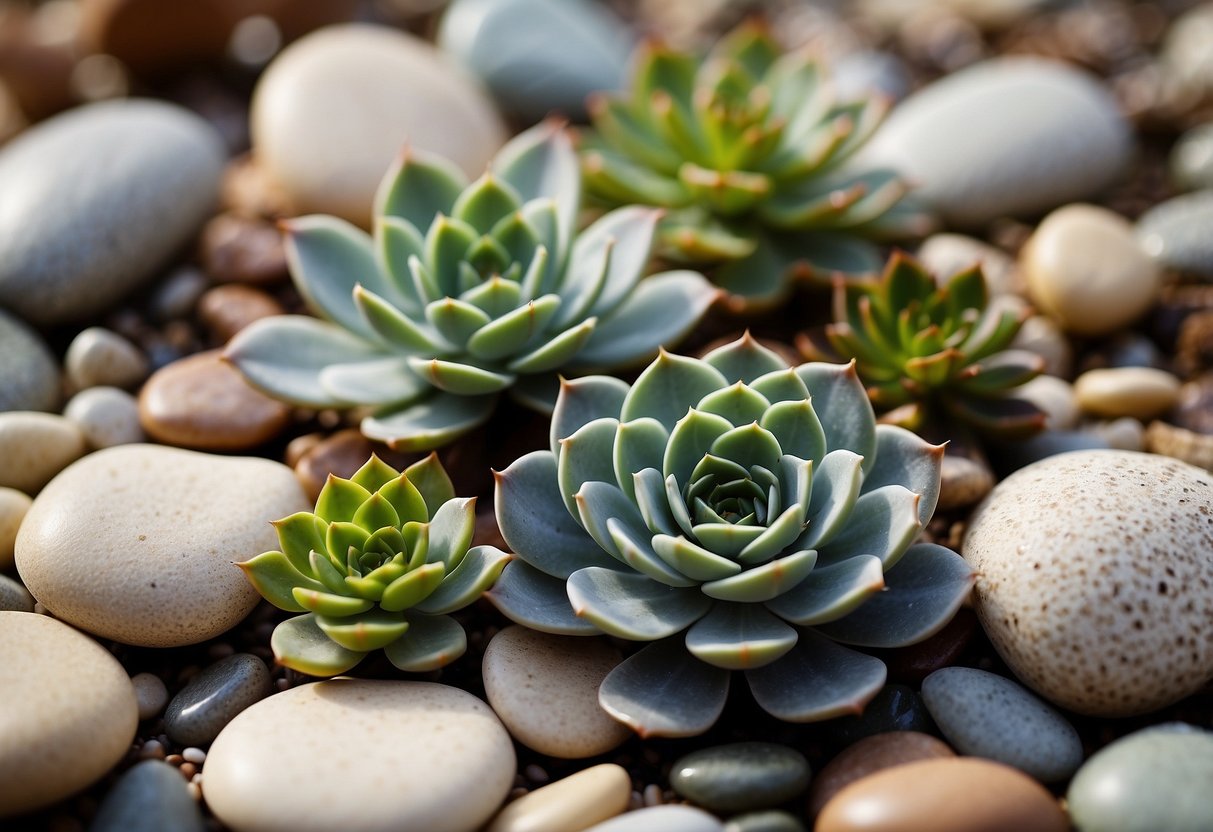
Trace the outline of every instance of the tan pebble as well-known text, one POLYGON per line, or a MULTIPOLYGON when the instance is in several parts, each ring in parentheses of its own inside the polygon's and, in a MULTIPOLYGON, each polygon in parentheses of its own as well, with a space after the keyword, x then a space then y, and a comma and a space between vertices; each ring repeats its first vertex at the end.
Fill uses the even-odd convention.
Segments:
POLYGON ((1154 421, 1149 426, 1144 435, 1145 448, 1150 452, 1175 458, 1204 469, 1213 471, 1213 435, 1199 433, 1160 421, 1154 421))
POLYGON ((948 510, 973 505, 984 497, 994 485, 993 473, 988 466, 969 458, 946 453, 942 459, 940 492, 937 506, 937 510, 948 510))
POLYGON ((922 244, 917 255, 920 261, 938 280, 944 280, 975 265, 980 265, 990 292, 994 294, 1024 294, 1023 280, 1015 260, 1003 250, 975 238, 953 233, 939 233, 930 236, 922 244))
POLYGON ((1062 431, 1073 429, 1077 424, 1079 417, 1079 409, 1075 396, 1073 387, 1069 382, 1051 375, 1040 375, 1015 389, 1014 394, 1016 398, 1025 399, 1038 407, 1046 416, 1045 429, 1062 431))
POLYGON ((221 201, 224 206, 235 213, 248 216, 269 218, 296 215, 300 212, 290 203, 290 199, 282 188, 272 177, 249 153, 228 162, 221 186, 221 201))
POLYGON ((101 327, 90 327, 80 332, 69 345, 64 361, 67 380, 76 391, 96 386, 133 387, 146 378, 149 370, 148 360, 137 347, 118 334, 101 327))
POLYGON ((627 808, 631 792, 631 780, 627 771, 616 764, 601 764, 581 771, 527 794, 510 804, 497 815, 485 832, 578 832, 621 813, 627 808))
POLYGON ((1130 417, 1123 417, 1116 419, 1092 422, 1084 425, 1083 430, 1099 437, 1108 443, 1109 447, 1120 450, 1133 451, 1145 451, 1145 430, 1140 420, 1130 417))
POLYGON ((1025 832, 1067 832, 1070 827, 1065 814, 1045 788, 1017 770, 1004 765, 975 758, 946 758, 922 760, 895 766, 860 779, 838 792, 824 807, 817 819, 816 832, 1025 832))
POLYGON ((197 306, 197 315, 216 340, 224 342, 253 322, 268 317, 283 314, 285 310, 273 297, 257 289, 237 284, 230 284, 212 288, 201 297, 197 306))
POLYGON ((15 540, 21 523, 32 504, 32 499, 24 493, 14 488, 0 487, 0 571, 7 571, 13 568, 15 540))
POLYGON ((0 702, 0 816, 6 817, 53 804, 95 782, 123 758, 136 734, 137 708, 134 691, 122 666, 108 651, 82 633, 53 618, 22 612, 0 612, 0 702))
POLYGON ((23 411, 0 412, 0 487, 14 488, 28 494, 36 494, 48 481, 85 452, 85 438, 79 428, 70 420, 51 414, 23 411))
POLYGON ((323 432, 314 432, 295 437, 288 444, 284 452, 283 462, 290 467, 294 468, 306 453, 315 447, 327 437, 323 432))
POLYGON ((19 581, 0 573, 0 610, 32 613, 35 609, 35 599, 19 581))
POLYGON ((1179 396, 1181 383, 1176 377, 1164 371, 1146 367, 1123 367, 1117 368, 1090 370, 1077 378, 1074 387, 1077 402, 1084 411, 1093 415, 1107 418, 1130 417, 1145 420, 1161 415, 1173 407, 1179 396))
POLYGON ((108 386, 97 386, 80 391, 68 403, 64 411, 64 416, 74 422, 82 431, 90 447, 96 449, 146 441, 146 437, 140 424, 138 403, 134 396, 120 388, 108 386))
POLYGON ((1116 213, 1094 205, 1074 204, 1057 209, 1043 220, 1021 253, 1021 260, 1031 296, 1042 310, 1057 320, 1067 331, 1088 336, 1108 334, 1137 319, 1153 304, 1161 284, 1161 270, 1140 246, 1131 223, 1116 213))
POLYGON ((598 702, 598 689, 603 679, 621 660, 620 653, 604 639, 546 634, 513 624, 497 634, 486 649, 483 662, 484 683, 488 700, 515 739, 532 749, 551 756, 576 759, 604 753, 616 747, 632 734, 627 728, 607 715, 598 702))
MULTIPOLYGON (((138 705, 139 720, 148 720, 160 715, 163 711, 168 701, 167 689, 162 679, 153 673, 142 672, 130 678, 135 692, 138 705)), ((163 747, 157 743, 157 747, 161 748, 160 756, 163 756, 163 747)))
POLYGON ((282 235, 273 224, 257 219, 231 214, 221 214, 208 222, 201 235, 201 258, 206 271, 214 281, 228 283, 263 284, 280 282, 289 276, 282 235))
POLYGON ((290 418, 290 408, 250 387, 237 370, 220 359, 220 350, 195 354, 161 368, 144 385, 139 398, 141 424, 150 436, 164 443, 203 450, 241 450, 255 447, 273 438, 285 428, 290 418))
POLYGON ((896 766, 927 759, 956 757, 954 751, 944 742, 930 735, 913 731, 899 731, 869 736, 844 749, 813 778, 808 799, 808 815, 814 818, 832 797, 848 785, 876 772, 896 766))

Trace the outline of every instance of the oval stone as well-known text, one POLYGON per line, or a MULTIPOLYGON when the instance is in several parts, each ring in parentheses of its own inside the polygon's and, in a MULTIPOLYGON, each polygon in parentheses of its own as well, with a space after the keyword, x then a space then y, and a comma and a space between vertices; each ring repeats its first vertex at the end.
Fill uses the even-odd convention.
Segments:
POLYGON ((13 488, 34 495, 56 475, 85 452, 85 439, 79 428, 68 419, 52 414, 22 411, 11 411, 0 414, 0 486, 13 488))
POLYGON ((35 608, 35 599, 21 583, 6 575, 0 573, 0 610, 33 613, 35 608))
POLYGON ((494 819, 484 832, 577 832, 619 814, 627 808, 631 795, 631 777, 625 769, 616 764, 601 764, 578 772, 527 794, 508 804, 494 819))
POLYGON ((21 612, 0 611, 0 702, 0 782, 0 818, 53 804, 93 783, 121 760, 134 738, 137 725, 137 705, 130 681, 119 662, 104 648, 80 632, 50 617, 21 612))
POLYGON ((31 498, 19 490, 7 487, 0 487, 0 571, 7 571, 13 568, 16 537, 21 524, 32 503, 31 498))
POLYGON ((438 832, 474 832, 495 812, 512 785, 515 771, 514 749, 507 732, 485 704, 464 691, 432 683, 341 679, 300 686, 262 700, 237 716, 217 737, 206 757, 204 788, 208 806, 223 823, 238 830, 292 829, 298 832, 330 832, 335 829, 358 829, 367 832, 400 832, 405 828, 438 832))
POLYGON ((202 746, 211 743, 226 724, 242 711, 273 692, 272 678, 264 662, 256 656, 245 653, 237 653, 221 660, 201 671, 170 701, 164 717, 165 731, 172 740, 184 746, 202 746))
POLYGON ((1213 123, 1206 123, 1184 133, 1176 143, 1171 153, 1170 164, 1172 178, 1181 188, 1188 189, 1213 188, 1213 123))
POLYGON ((1171 409, 1178 400, 1181 384, 1178 378, 1165 371, 1149 367, 1118 367, 1091 370, 1076 378, 1074 391, 1077 402, 1084 411, 1095 416, 1109 418, 1130 417, 1141 420, 1148 420, 1171 409))
POLYGON ((148 720, 160 715, 168 702, 168 695, 166 685, 160 677, 152 673, 143 672, 131 677, 131 682, 136 695, 140 720, 148 720))
POLYGON ((203 832, 206 827, 197 803, 188 791, 186 782, 179 770, 160 760, 145 760, 130 768, 106 795, 89 827, 89 832, 162 832, 167 829, 176 832, 203 832))
POLYGON ((660 805, 629 812, 589 828, 584 832, 723 832, 724 827, 719 820, 712 815, 694 807, 678 805, 660 805))
POLYGON ((89 327, 78 334, 69 345, 64 361, 67 378, 74 389, 79 390, 103 385, 124 388, 135 386, 145 378, 149 370, 148 360, 138 348, 120 335, 102 327, 89 327))
POLYGON ((61 401, 61 377, 58 362, 40 336, 20 320, 0 309, 0 355, 5 357, 0 363, 0 411, 54 411, 61 401))
POLYGON ((1213 236, 1207 232, 1213 221, 1213 187, 1175 197, 1153 207, 1140 217, 1137 224, 1137 233, 1146 252, 1169 268, 1205 278, 1213 278, 1213 236))
POLYGON ((190 239, 215 205, 226 152, 217 133, 207 122, 185 109, 165 102, 138 99, 103 102, 75 108, 25 131, 0 151, 0 243, 0 302, 31 322, 49 325, 96 315, 146 280, 190 239))
POLYGON ((832 797, 848 785, 878 771, 915 761, 955 756, 954 752, 943 741, 924 733, 913 731, 897 731, 866 737, 844 749, 813 778, 808 799, 808 813, 810 818, 815 817, 832 797))
POLYGON ((79 391, 68 403, 64 410, 64 416, 76 424, 91 448, 98 449, 147 441, 140 423, 137 399, 129 393, 116 387, 101 386, 79 391))
POLYGON ((684 798, 712 810, 723 812, 740 812, 774 807, 796 797, 807 788, 810 777, 810 766, 803 754, 787 746, 764 742, 743 742, 703 749, 687 754, 674 763, 670 776, 670 787, 684 798))
POLYGON ((234 563, 278 547, 271 521, 310 508, 291 470, 279 463, 256 458, 222 457, 151 445, 124 445, 93 453, 66 470, 37 497, 20 529, 16 545, 16 565, 31 593, 59 618, 101 636, 137 646, 164 647, 196 643, 216 636, 236 625, 261 599, 234 563))
POLYGON ((1213 674, 1213 642, 1208 637, 1208 623, 1213 617, 1213 481, 1208 472, 1160 455, 1106 450, 1065 453, 1037 462, 1007 477, 972 514, 961 552, 978 574, 974 606, 994 647, 1019 679, 1057 705, 1085 715, 1124 716, 1156 710, 1199 690, 1213 674))

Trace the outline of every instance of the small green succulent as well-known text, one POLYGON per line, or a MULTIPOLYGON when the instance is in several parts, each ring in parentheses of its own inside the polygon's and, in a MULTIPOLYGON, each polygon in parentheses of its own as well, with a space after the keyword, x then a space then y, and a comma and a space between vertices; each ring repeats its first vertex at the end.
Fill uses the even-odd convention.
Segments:
POLYGON ((603 709, 644 735, 687 736, 707 730, 722 712, 733 670, 744 670, 758 705, 785 721, 813 721, 856 712, 883 686, 887 671, 880 660, 845 646, 894 647, 925 639, 946 624, 969 592, 974 574, 959 556, 938 544, 913 543, 937 504, 943 450, 898 427, 878 424, 853 366, 812 363, 793 368, 748 336, 695 359, 663 353, 631 385, 602 375, 564 382, 555 411, 549 449, 526 454, 497 475, 496 513, 502 535, 517 556, 486 596, 512 620, 539 630, 576 635, 606 634, 648 644, 607 675, 598 692, 603 709))
POLYGON ((491 546, 470 547, 475 527, 475 498, 456 498, 451 482, 434 454, 400 473, 374 455, 350 480, 330 475, 318 498, 314 513, 300 512, 274 523, 282 551, 267 552, 238 565, 261 595, 282 610, 306 613, 278 624, 270 642, 278 663, 304 673, 325 677, 342 673, 357 665, 367 653, 382 648, 393 665, 405 671, 426 671, 441 667, 462 655, 466 648, 465 632, 448 614, 473 603, 496 579, 511 556, 491 546))
POLYGON ((839 281, 835 285, 834 321, 821 331, 802 335, 798 341, 802 353, 811 360, 842 361, 853 359, 875 409, 885 414, 883 419, 917 431, 927 427, 939 428, 939 422, 960 423, 992 436, 1023 437, 1041 430, 1045 415, 1034 405, 1013 395, 1013 390, 1041 373, 1044 360, 1029 351, 1007 349, 1026 317, 1023 309, 990 297, 979 265, 957 274, 940 286, 918 262, 900 252, 893 255, 879 280, 839 281))
POLYGON ((822 68, 805 52, 784 54, 760 24, 745 24, 726 37, 703 59, 653 43, 640 47, 629 93, 599 95, 590 103, 594 130, 583 137, 583 167, 589 192, 605 205, 648 204, 670 209, 660 228, 661 254, 675 261, 724 264, 714 273, 714 280, 733 294, 735 304, 767 305, 778 301, 787 291, 791 274, 870 273, 880 269, 880 252, 868 239, 922 234, 929 228, 928 217, 904 199, 908 185, 892 170, 843 168, 883 120, 889 102, 876 97, 850 102, 836 102, 822 68))
POLYGON ((277 398, 310 407, 374 406, 378 411, 361 422, 364 435, 402 449, 425 450, 444 444, 485 421, 504 390, 531 407, 550 410, 557 390, 556 373, 621 367, 650 359, 657 349, 686 335, 719 293, 693 270, 668 272, 644 278, 659 211, 632 206, 609 213, 578 235, 575 227, 581 186, 577 157, 563 128, 548 122, 517 136, 498 153, 488 172, 470 186, 451 162, 410 151, 387 173, 376 198, 374 237, 334 217, 310 216, 287 222, 287 253, 294 283, 313 310, 330 321, 301 316, 276 316, 256 322, 234 338, 224 354, 252 384, 277 398))

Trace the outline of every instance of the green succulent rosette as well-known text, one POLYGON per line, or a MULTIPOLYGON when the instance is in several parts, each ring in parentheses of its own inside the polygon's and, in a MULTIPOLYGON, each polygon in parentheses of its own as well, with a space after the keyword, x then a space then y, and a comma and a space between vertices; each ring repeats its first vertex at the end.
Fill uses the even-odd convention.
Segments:
POLYGON ((1033 403, 1014 395, 1015 389, 1041 373, 1043 358, 1026 350, 1008 349, 1027 314, 1021 306, 990 296, 979 265, 958 273, 940 285, 916 260, 896 252, 879 278, 835 283, 833 322, 820 331, 803 334, 797 341, 802 353, 811 360, 842 361, 854 359, 859 376, 882 419, 918 431, 928 428, 938 431, 943 424, 961 425, 989 436, 1017 438, 1033 435, 1044 427, 1045 416, 1033 403))
POLYGON ((561 125, 546 123, 521 134, 504 146, 483 176, 469 185, 460 171, 442 158, 408 151, 387 174, 377 194, 373 236, 332 216, 309 216, 286 222, 286 250, 293 280, 306 302, 319 317, 277 316, 256 321, 231 340, 225 355, 252 385, 282 400, 318 409, 369 406, 375 411, 360 424, 365 435, 401 449, 424 450, 445 444, 488 419, 503 392, 536 409, 550 411, 558 388, 557 375, 621 367, 650 360, 660 346, 678 342, 696 323, 719 294, 700 273, 680 270, 644 277, 660 211, 634 206, 612 211, 578 234, 575 225, 580 205, 581 179, 576 155, 561 125))
POLYGON ((496 511, 501 533, 516 555, 487 596, 510 619, 538 630, 575 635, 605 634, 648 644, 615 668, 600 685, 599 700, 605 710, 643 735, 688 736, 708 730, 723 709, 733 670, 742 670, 760 707, 786 721, 814 721, 859 712, 886 682, 883 662, 854 648, 893 648, 926 639, 946 624, 968 593, 975 576, 958 554, 936 544, 914 543, 938 501, 942 449, 897 426, 879 425, 852 365, 810 363, 793 368, 748 336, 697 359, 663 353, 631 384, 598 375, 564 383, 555 409, 550 449, 526 454, 497 475, 496 511))
POLYGON ((583 166, 589 193, 605 205, 643 204, 667 208, 660 235, 660 254, 674 261, 719 265, 712 277, 741 306, 769 306, 784 297, 794 275, 828 279, 834 273, 864 274, 877 272, 883 259, 874 241, 921 235, 931 228, 929 216, 905 198, 909 186, 893 171, 848 164, 882 122, 890 103, 879 96, 855 101, 836 101, 824 69, 806 52, 784 53, 761 25, 747 23, 723 39, 703 58, 650 42, 638 49, 629 91, 595 96, 591 103, 592 130, 583 136, 583 166))
POLYGON ((276 626, 270 643, 278 663, 311 676, 332 676, 352 669, 370 652, 383 648, 389 660, 400 670, 418 672, 440 668, 466 651, 466 637, 461 625, 448 614, 474 603, 496 579, 511 556, 489 545, 470 548, 475 526, 475 498, 456 498, 451 481, 434 454, 400 473, 374 456, 348 480, 330 475, 318 498, 314 513, 300 512, 274 523, 282 551, 267 552, 238 565, 263 598, 283 610, 303 613, 276 626))

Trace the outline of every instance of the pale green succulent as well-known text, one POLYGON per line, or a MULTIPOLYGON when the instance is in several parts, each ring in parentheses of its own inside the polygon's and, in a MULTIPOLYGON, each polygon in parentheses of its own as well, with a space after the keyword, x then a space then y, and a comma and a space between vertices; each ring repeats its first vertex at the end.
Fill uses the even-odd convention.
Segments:
POLYGON ((975 576, 959 555, 933 543, 913 544, 938 501, 942 451, 902 428, 878 424, 853 366, 810 362, 794 368, 747 336, 697 359, 662 353, 631 386, 612 377, 590 377, 564 383, 554 413, 550 450, 531 452, 497 475, 496 513, 502 535, 517 556, 486 595, 510 619, 542 631, 581 635, 601 634, 649 643, 606 676, 598 692, 602 708, 643 735, 687 736, 705 731, 722 712, 733 670, 744 670, 758 705, 783 720, 813 721, 856 712, 885 684, 884 663, 846 646, 897 647, 927 638, 947 623, 968 593, 975 576))
POLYGON ((300 512, 274 523, 282 550, 264 553, 238 565, 261 595, 282 610, 306 613, 278 624, 270 642, 278 663, 310 675, 331 676, 350 670, 370 652, 382 648, 393 665, 405 671, 426 671, 442 667, 464 653, 467 639, 461 625, 448 615, 474 602, 495 580, 511 556, 489 545, 470 548, 475 526, 475 498, 456 498, 451 481, 434 454, 400 473, 374 456, 350 479, 330 476, 318 498, 314 513, 300 512))
POLYGON ((438 157, 409 152, 388 172, 376 196, 374 237, 332 216, 310 216, 287 222, 287 255, 295 285, 314 311, 329 321, 302 316, 279 316, 258 320, 231 340, 225 355, 253 385, 278 398, 309 407, 373 406, 377 411, 361 423, 364 435, 402 449, 418 450, 441 446, 488 419, 502 391, 535 408, 550 410, 557 391, 557 375, 620 367, 649 360, 660 346, 676 342, 692 328, 719 293, 699 273, 682 270, 644 277, 659 211, 631 206, 609 213, 579 234, 575 229, 581 186, 578 160, 561 126, 544 123, 516 137, 499 152, 487 173, 469 186, 459 169, 438 157))

